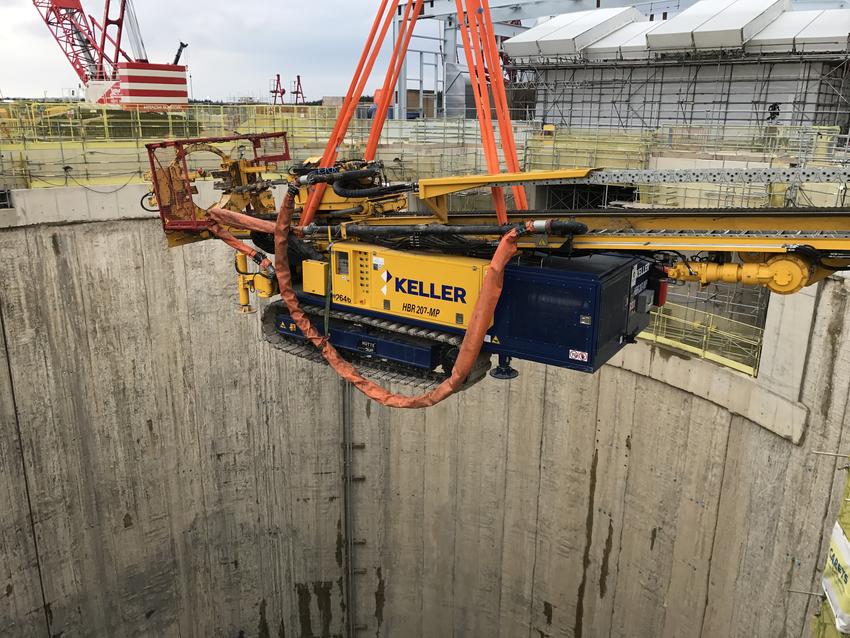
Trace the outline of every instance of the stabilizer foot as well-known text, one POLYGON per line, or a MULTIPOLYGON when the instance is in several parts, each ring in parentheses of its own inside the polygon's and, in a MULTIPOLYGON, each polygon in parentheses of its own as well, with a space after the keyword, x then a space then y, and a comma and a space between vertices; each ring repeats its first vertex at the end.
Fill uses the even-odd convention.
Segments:
POLYGON ((511 357, 503 355, 498 355, 498 365, 489 372, 490 376, 496 379, 503 380, 508 380, 516 378, 520 373, 510 365, 511 361, 511 357))

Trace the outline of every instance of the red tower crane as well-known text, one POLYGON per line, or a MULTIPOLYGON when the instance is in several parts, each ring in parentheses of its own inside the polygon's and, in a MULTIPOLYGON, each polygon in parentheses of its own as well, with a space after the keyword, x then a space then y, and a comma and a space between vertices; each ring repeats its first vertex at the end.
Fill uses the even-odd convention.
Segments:
POLYGON ((33 0, 34 5, 82 83, 86 86, 87 101, 109 104, 119 104, 123 107, 153 109, 181 107, 188 102, 186 67, 175 64, 149 64, 132 0, 105 0, 102 22, 86 13, 80 0, 33 0), (129 43, 130 53, 125 49, 125 41, 129 43))

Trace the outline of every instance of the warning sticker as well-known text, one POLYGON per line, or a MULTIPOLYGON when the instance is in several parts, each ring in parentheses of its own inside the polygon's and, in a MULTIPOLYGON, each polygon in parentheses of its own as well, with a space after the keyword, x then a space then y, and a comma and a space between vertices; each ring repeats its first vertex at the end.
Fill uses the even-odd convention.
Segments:
POLYGON ((372 260, 373 266, 373 270, 381 270, 384 266, 384 258, 377 256, 373 256, 372 260))
POLYGON ((569 350, 569 357, 570 359, 582 362, 588 362, 588 353, 583 351, 573 350, 569 350))

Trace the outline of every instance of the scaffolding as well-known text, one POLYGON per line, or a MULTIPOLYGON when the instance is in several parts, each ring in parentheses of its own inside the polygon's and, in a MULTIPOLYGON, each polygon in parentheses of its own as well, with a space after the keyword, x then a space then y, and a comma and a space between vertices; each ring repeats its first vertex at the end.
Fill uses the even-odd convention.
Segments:
POLYGON ((848 54, 755 55, 737 51, 725 54, 688 52, 643 60, 591 60, 580 57, 543 59, 508 65, 509 71, 515 79, 511 89, 514 96, 514 119, 527 119, 530 111, 535 119, 569 128, 591 129, 654 130, 666 127, 732 127, 769 128, 773 126, 836 126, 845 134, 850 126, 850 83, 848 79, 848 54), (533 95, 533 109, 528 109, 529 94, 533 95))

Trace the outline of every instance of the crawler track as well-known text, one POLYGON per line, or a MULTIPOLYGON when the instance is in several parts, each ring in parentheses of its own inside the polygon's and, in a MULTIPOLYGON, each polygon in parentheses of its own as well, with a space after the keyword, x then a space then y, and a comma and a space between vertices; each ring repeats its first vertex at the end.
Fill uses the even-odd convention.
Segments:
MULTIPOLYGON (((447 372, 440 370, 429 371, 348 351, 340 351, 344 358, 356 366, 363 376, 381 384, 400 383, 425 391, 433 389, 449 376, 447 372)), ((282 335, 277 329, 275 317, 278 311, 285 310, 281 302, 274 302, 263 310, 263 331, 265 339, 276 348, 288 354, 311 361, 327 365, 319 351, 304 339, 282 335)), ((353 313, 330 310, 330 318, 357 324, 367 325, 388 332, 454 345, 459 345, 463 338, 459 335, 435 330, 430 330, 395 322, 366 317, 353 313)), ((480 355, 478 361, 462 389, 466 389, 484 378, 491 365, 489 355, 480 355)), ((302 304, 302 308, 316 325, 321 325, 324 319, 324 308, 311 304, 302 304)))

